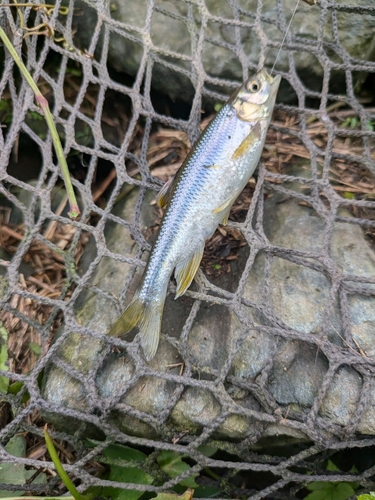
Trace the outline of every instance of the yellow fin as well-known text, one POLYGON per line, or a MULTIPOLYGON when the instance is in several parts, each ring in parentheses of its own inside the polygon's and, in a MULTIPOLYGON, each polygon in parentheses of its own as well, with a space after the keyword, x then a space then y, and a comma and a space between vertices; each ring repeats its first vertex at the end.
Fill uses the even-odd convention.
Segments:
POLYGON ((139 322, 141 318, 143 311, 144 303, 137 297, 135 297, 125 310, 121 316, 112 327, 108 335, 111 336, 119 336, 123 334, 127 333, 135 327, 139 322))
POLYGON ((158 206, 162 208, 164 208, 169 202, 171 197, 172 189, 172 185, 175 178, 174 176, 168 180, 160 190, 156 197, 156 201, 158 206))
POLYGON ((229 206, 228 206, 225 212, 225 214, 221 222, 222 225, 226 226, 228 223, 228 222, 230 211, 232 207, 231 205, 229 206))
POLYGON ((187 259, 186 259, 176 266, 175 272, 175 276, 177 281, 177 287, 176 294, 175 298, 177 298, 185 293, 187 289, 190 285, 199 267, 203 254, 204 248, 204 244, 201 247, 197 249, 195 253, 187 259))
POLYGON ((232 156, 232 159, 236 159, 240 157, 248 151, 256 142, 260 140, 262 131, 261 126, 258 122, 252 129, 252 130, 249 135, 245 138, 235 151, 232 156))
POLYGON ((145 357, 147 361, 151 360, 154 356, 158 347, 164 302, 159 300, 151 300, 146 303, 136 295, 120 317, 111 329, 108 335, 113 336, 118 336, 127 333, 137 326, 139 327, 140 337, 140 343, 144 352, 145 357))
POLYGON ((146 360, 149 361, 155 356, 159 342, 164 302, 155 300, 151 302, 149 306, 146 307, 139 324, 140 336, 140 342, 143 349, 146 360))
POLYGON ((236 199, 238 195, 238 193, 236 193, 236 194, 225 201, 222 205, 215 209, 214 209, 213 213, 219 213, 227 209, 228 209, 228 214, 229 216, 229 212, 232 205, 236 199))

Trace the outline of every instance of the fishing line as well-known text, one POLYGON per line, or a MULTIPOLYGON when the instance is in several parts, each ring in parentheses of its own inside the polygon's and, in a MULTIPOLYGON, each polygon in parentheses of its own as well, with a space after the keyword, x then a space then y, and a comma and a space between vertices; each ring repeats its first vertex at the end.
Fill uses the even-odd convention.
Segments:
POLYGON ((300 1, 301 0, 297 0, 295 7, 288 25, 283 38, 279 49, 270 74, 272 76, 274 69, 279 57, 287 35, 289 31, 293 20, 298 8, 300 1))

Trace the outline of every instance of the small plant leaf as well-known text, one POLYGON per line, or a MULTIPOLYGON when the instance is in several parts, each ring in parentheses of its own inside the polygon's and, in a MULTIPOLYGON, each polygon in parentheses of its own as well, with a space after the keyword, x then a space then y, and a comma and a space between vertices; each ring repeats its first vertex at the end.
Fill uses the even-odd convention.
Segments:
POLYGON ((199 487, 194 490, 194 497, 197 498, 214 498, 217 496, 221 496, 222 490, 220 487, 216 486, 205 486, 199 485, 199 487))
POLYGON ((181 495, 174 494, 168 493, 160 493, 156 496, 154 500, 191 500, 193 497, 194 491, 190 488, 189 488, 181 495))
MULTIPOLYGON (((119 444, 111 444, 101 452, 105 457, 114 459, 116 461, 119 459, 125 461, 134 461, 141 462, 146 459, 146 455, 138 450, 119 444)), ((118 465, 118 463, 114 462, 114 465, 118 465)))
POLYGON ((41 348, 40 345, 35 342, 30 342, 29 345, 30 350, 37 356, 40 356, 41 352, 41 348))
MULTIPOLYGON (((107 479, 113 481, 128 483, 141 484, 148 485, 153 483, 154 478, 140 467, 137 464, 145 461, 147 455, 138 450, 116 443, 108 446, 103 450, 98 458, 99 462, 110 465, 110 470, 107 479)), ((100 497, 108 497, 117 500, 136 500, 144 494, 144 491, 133 490, 111 487, 104 487, 100 493, 100 497)), ((89 446, 95 446, 100 443, 93 440, 89 440, 89 446)))
POLYGON ((211 457, 212 456, 218 451, 218 447, 213 446, 209 445, 202 445, 198 447, 198 451, 202 452, 201 453, 207 457, 211 457))
POLYGON ((334 472, 335 471, 340 471, 340 469, 330 460, 327 461, 326 470, 334 472))
MULTIPOLYGON (((154 479, 153 477, 140 468, 132 467, 122 467, 114 465, 111 465, 111 467, 108 479, 112 481, 149 485, 153 483, 154 479)), ((136 500, 144 494, 144 491, 133 490, 109 487, 104 487, 101 493, 101 497, 109 497, 118 500, 136 500)))
POLYGON ((304 500, 345 500, 354 494, 354 490, 350 484, 342 482, 341 483, 321 482, 314 482, 308 485, 307 484, 307 489, 313 491, 305 497, 304 500))
POLYGON ((346 199, 355 199, 355 194, 351 192, 347 191, 343 192, 342 196, 346 199))
MULTIPOLYGON (((169 477, 174 478, 178 476, 184 472, 190 469, 190 467, 187 463, 182 460, 182 456, 178 453, 173 451, 167 450, 163 450, 159 455, 157 459, 158 463, 160 467, 169 477)), ((181 486, 186 486, 190 488, 197 488, 198 484, 195 482, 195 478, 199 474, 195 473, 191 475, 191 476, 180 481, 181 486)))
POLYGON ((357 499, 360 500, 374 500, 375 498, 375 492, 371 492, 368 494, 364 494, 357 496, 357 499))
MULTIPOLYGON (((4 326, 2 322, 0 322, 0 370, 8 371, 7 361, 8 363, 8 333, 4 326)), ((5 376, 0 376, 0 392, 7 393, 9 385, 9 378, 5 376)))
POLYGON ((17 393, 21 390, 24 385, 25 384, 21 381, 17 381, 13 383, 9 386, 9 388, 8 392, 12 394, 19 394, 17 393))
MULTIPOLYGON (((34 475, 35 470, 26 470, 24 465, 10 462, 0 462, 0 484, 24 485, 28 479, 34 475)), ((5 448, 8 453, 16 457, 24 458, 26 455, 26 439, 22 436, 14 435, 9 441, 5 448)), ((0 490, 0 498, 11 498, 23 495, 24 491, 12 491, 0 490)), ((35 484, 47 484, 47 478, 45 474, 41 472, 32 483, 35 484)))

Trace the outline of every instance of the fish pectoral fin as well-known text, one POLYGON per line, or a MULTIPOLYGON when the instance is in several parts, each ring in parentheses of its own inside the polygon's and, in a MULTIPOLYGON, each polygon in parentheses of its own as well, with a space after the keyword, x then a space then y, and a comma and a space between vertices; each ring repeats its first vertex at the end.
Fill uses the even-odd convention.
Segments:
POLYGON ((160 190, 156 197, 156 201, 158 206, 162 208, 164 208, 169 202, 170 201, 173 188, 173 182, 175 178, 175 175, 168 180, 160 190))
POLYGON ((232 197, 228 199, 221 205, 217 208, 213 210, 213 213, 219 213, 225 210, 233 204, 237 196, 234 198, 232 197))
POLYGON ((233 154, 232 157, 233 160, 237 159, 241 157, 253 147, 257 142, 261 140, 262 132, 262 125, 258 121, 254 126, 249 134, 241 143, 233 154))
POLYGON ((222 217, 221 224, 225 226, 226 226, 228 222, 229 216, 232 206, 237 198, 239 194, 237 191, 236 193, 226 200, 223 204, 213 211, 213 213, 222 213, 222 217))
POLYGON ((176 298, 184 294, 190 285, 198 269, 203 255, 204 249, 204 243, 202 246, 197 249, 193 255, 186 259, 176 266, 175 272, 175 276, 177 283, 176 298))

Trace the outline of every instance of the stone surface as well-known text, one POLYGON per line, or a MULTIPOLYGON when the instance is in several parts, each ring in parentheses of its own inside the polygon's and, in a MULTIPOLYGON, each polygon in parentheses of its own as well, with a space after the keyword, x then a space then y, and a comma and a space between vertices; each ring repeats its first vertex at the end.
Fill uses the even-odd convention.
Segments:
MULTIPOLYGON (((236 27, 225 23, 225 19, 234 19, 234 13, 226 0, 206 0, 202 4, 202 11, 186 2, 167 0, 154 0, 155 7, 150 18, 150 34, 145 30, 148 8, 147 0, 114 0, 111 4, 111 15, 114 20, 124 24, 122 33, 111 31, 109 45, 108 62, 115 70, 135 76, 139 70, 142 57, 147 49, 155 48, 158 58, 172 65, 168 67, 156 61, 153 66, 153 87, 175 99, 191 100, 194 92, 194 82, 184 73, 197 71, 190 59, 195 53, 203 10, 214 16, 223 18, 223 22, 208 20, 201 55, 201 63, 206 74, 213 78, 243 80, 242 66, 236 51, 236 38, 240 37, 245 59, 257 67, 259 62, 260 41, 253 29, 236 27), (194 26, 195 35, 188 29, 189 23, 194 26), (189 7, 192 16, 189 21, 189 7)), ((340 44, 351 58, 364 59, 375 29, 375 17, 369 14, 358 14, 338 11, 337 16, 338 36, 340 44)), ((304 50, 301 42, 301 52, 295 52, 293 57, 297 72, 307 87, 315 91, 320 91, 323 72, 322 62, 327 58, 336 63, 341 63, 341 58, 329 44, 335 42, 332 30, 331 14, 328 10, 324 30, 324 39, 326 44, 318 57, 309 50, 304 50)), ((290 30, 310 47, 317 37, 321 12, 318 6, 311 7, 301 1, 290 30)), ((88 48, 97 22, 96 2, 87 0, 79 6, 85 13, 76 17, 76 43, 83 48, 88 48)), ((276 22, 280 17, 275 0, 263 0, 261 28, 270 41, 281 42, 283 35, 271 21, 276 22)), ((241 9, 255 15, 259 0, 242 0, 237 3, 241 9)), ((331 78, 331 90, 343 91, 344 77, 336 74, 331 78)), ((289 64, 287 52, 282 50, 277 67, 280 71, 288 71, 289 64)), ((284 0, 284 14, 288 20, 295 6, 295 0, 284 0)), ((283 82, 278 95, 284 101, 292 96, 289 87, 283 82)), ((277 54, 277 48, 269 48, 266 63, 272 66, 277 54)), ((239 20, 254 23, 254 17, 240 15, 239 20)), ((362 0, 361 6, 373 7, 373 0, 362 0)), ((347 0, 346 5, 357 5, 357 0, 347 0)), ((97 51, 99 57, 102 44, 97 51)))
MULTIPOLYGON (((163 373, 179 374, 181 358, 174 346, 164 336, 156 356, 148 366, 162 375, 138 377, 135 363, 126 351, 107 352, 103 342, 71 333, 60 347, 56 355, 83 376, 77 378, 52 364, 45 373, 42 395, 50 402, 87 412, 94 410, 90 391, 94 391, 108 421, 127 433, 150 438, 171 438, 181 432, 197 435, 207 425, 214 425, 214 436, 220 439, 240 440, 253 435, 255 447, 265 442, 282 445, 288 442, 300 442, 309 438, 296 426, 286 425, 281 416, 290 411, 290 419, 303 419, 314 403, 329 367, 328 359, 311 339, 315 338, 321 342, 330 341, 334 349, 344 348, 345 332, 337 296, 332 295, 330 277, 322 272, 290 261, 279 253, 270 255, 260 249, 255 259, 244 288, 244 297, 252 304, 242 309, 254 326, 246 331, 232 310, 222 305, 202 302, 187 340, 188 363, 193 366, 192 379, 202 381, 201 387, 189 381, 183 388, 175 381, 163 379, 163 373), (285 330, 285 335, 277 336, 266 328, 276 324, 285 330), (91 388, 85 378, 90 372, 95 374, 95 389, 91 388), (265 287, 265 276, 268 272, 270 287, 265 287), (162 414, 164 419, 161 426, 155 422, 162 414), (224 382, 216 379, 224 372, 224 382)), ((274 247, 296 250, 310 255, 323 253, 325 222, 313 209, 299 204, 298 200, 274 193, 264 203, 263 226, 265 235, 274 247)), ((375 256, 360 226, 343 222, 335 222, 328 265, 346 275, 375 276, 375 256)), ((349 426, 358 406, 363 381, 361 375, 349 366, 342 366, 334 373, 319 409, 319 415, 328 425, 349 426)), ((348 313, 350 333, 367 357, 373 354, 374 318, 374 298, 355 294, 348 296, 348 313)), ((91 291, 85 291, 77 302, 76 315, 81 324, 105 333, 118 315, 112 299, 91 291)), ((118 295, 131 269, 131 265, 104 257, 90 281, 108 294, 118 295)), ((172 338, 179 338, 194 301, 187 296, 175 301, 168 295, 161 330, 172 338)), ((108 249, 129 257, 136 256, 136 247, 126 226, 112 222, 107 225, 105 235, 108 249)), ((248 249, 244 247, 233 267, 236 272, 225 275, 215 283, 228 291, 235 291, 248 257, 248 249)), ((369 405, 362 414, 357 430, 363 434, 375 434, 375 427, 372 409, 375 404, 375 392, 369 396, 369 405)), ((137 190, 133 190, 124 200, 116 205, 115 214, 126 221, 131 220, 137 198, 137 190)), ((149 192, 144 199, 140 225, 142 231, 153 225, 155 212, 150 203, 155 194, 149 192)), ((92 241, 84 258, 83 274, 97 252, 92 241)), ((58 416, 50 416, 57 426, 70 431, 58 416)), ((305 171, 299 167, 288 173, 304 177, 305 171)), ((133 292, 138 277, 130 285, 133 292)), ((136 348, 137 338, 128 348, 136 348)), ((311 257, 305 261, 314 263, 311 257)), ((340 215, 350 216, 346 211, 340 215)))

